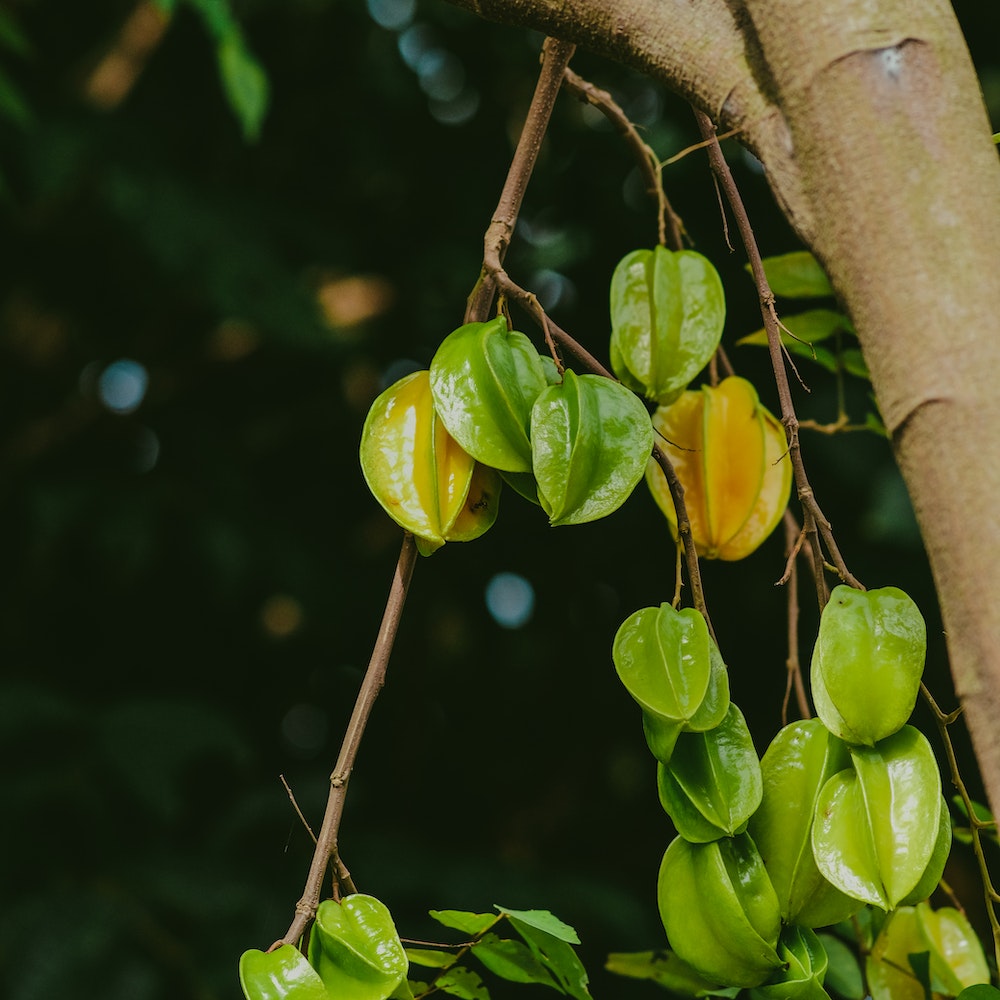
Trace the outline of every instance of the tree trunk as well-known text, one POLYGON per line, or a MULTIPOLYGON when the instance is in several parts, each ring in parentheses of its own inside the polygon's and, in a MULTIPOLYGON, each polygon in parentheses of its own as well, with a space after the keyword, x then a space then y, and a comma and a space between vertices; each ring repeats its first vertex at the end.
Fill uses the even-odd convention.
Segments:
POLYGON ((992 808, 1000 811, 1000 519, 992 504, 1000 494, 1000 395, 993 386, 1000 368, 1000 166, 976 77, 953 10, 941 0, 688 0, 451 0, 489 19, 528 26, 571 41, 648 73, 711 115, 722 129, 741 128, 741 140, 761 159, 778 202, 800 236, 821 261, 857 329, 876 394, 918 517, 938 590, 956 690, 962 702, 992 808))

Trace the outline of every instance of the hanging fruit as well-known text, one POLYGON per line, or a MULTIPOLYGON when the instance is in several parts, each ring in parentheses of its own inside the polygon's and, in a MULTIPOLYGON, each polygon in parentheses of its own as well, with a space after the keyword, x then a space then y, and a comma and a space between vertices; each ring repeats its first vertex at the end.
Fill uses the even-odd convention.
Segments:
POLYGON ((408 375, 384 391, 373 403, 363 427, 360 450, 361 468, 371 492, 393 519, 416 537, 419 550, 429 555, 447 541, 469 541, 484 533, 496 520, 501 481, 496 471, 473 460, 449 434, 434 409, 427 370, 408 375))
POLYGON ((828 729, 847 742, 871 746, 898 731, 910 718, 918 693, 926 652, 926 625, 914 601, 899 588, 891 587, 863 592, 841 584, 834 589, 822 615, 811 665, 811 683, 817 714, 828 729))
MULTIPOLYGON (((791 488, 792 470, 782 426, 760 403, 753 384, 734 375, 715 385, 684 393, 671 406, 658 408, 652 419, 662 449, 667 453, 683 486, 692 535, 699 555, 726 560, 738 560, 750 554, 767 538, 779 522, 787 504, 791 488)), ((647 483, 677 538, 677 520, 666 477, 652 459, 647 467, 647 483)))
POLYGON ((612 366, 619 379, 633 390, 662 405, 673 402, 709 361, 719 344, 725 317, 725 301, 721 280, 713 265, 701 254, 689 250, 673 251, 660 246, 652 250, 637 250, 625 256, 616 267, 611 281, 610 304, 612 331, 610 350, 612 366))

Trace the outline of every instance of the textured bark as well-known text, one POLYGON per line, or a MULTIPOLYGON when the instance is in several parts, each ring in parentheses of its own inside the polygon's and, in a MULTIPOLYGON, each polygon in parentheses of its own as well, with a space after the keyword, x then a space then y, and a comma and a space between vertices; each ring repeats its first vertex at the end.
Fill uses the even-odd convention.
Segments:
POLYGON ((1000 811, 1000 519, 993 508, 1000 493, 1000 395, 994 390, 1000 365, 1000 166, 976 78, 953 11, 943 0, 667 0, 451 0, 489 19, 537 28, 644 71, 706 111, 723 128, 742 127, 741 140, 761 158, 779 204, 805 242, 821 260, 857 328, 882 412, 918 517, 938 589, 956 690, 962 701, 992 808, 1000 811))

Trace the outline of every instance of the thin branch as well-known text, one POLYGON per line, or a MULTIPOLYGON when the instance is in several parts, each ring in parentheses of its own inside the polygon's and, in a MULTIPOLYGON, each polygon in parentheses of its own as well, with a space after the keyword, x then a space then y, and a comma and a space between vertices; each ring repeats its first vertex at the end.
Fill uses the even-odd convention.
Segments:
POLYGON ((961 708, 949 714, 943 712, 925 684, 921 682, 920 689, 934 716, 945 750, 952 781, 959 793, 969 820, 974 853, 978 863, 983 886, 985 903, 994 941, 994 953, 996 961, 1000 966, 1000 920, 997 913, 997 903, 1000 898, 992 882, 982 843, 981 835, 984 828, 995 829, 995 823, 984 823, 976 814, 973 803, 960 773, 953 743, 948 729, 961 713, 961 708))
POLYGON ((297 802, 293 792, 284 775, 279 773, 279 778, 284 788, 293 808, 302 824, 315 844, 317 840, 316 836, 307 820, 301 810, 297 802))
POLYGON ((595 86, 567 68, 564 75, 566 88, 579 98, 600 110, 633 150, 646 184, 646 191, 655 201, 657 206, 658 242, 676 251, 682 249, 685 232, 681 218, 673 209, 664 191, 662 180, 662 169, 670 160, 660 163, 655 152, 644 140, 622 109, 608 92, 595 86))
POLYGON ((804 536, 792 513, 787 509, 784 516, 785 544, 788 561, 782 582, 786 584, 787 602, 787 633, 788 649, 786 686, 781 711, 782 727, 788 724, 788 708, 791 692, 794 687, 800 719, 810 719, 813 713, 806 694, 799 654, 799 638, 798 629, 799 619, 798 578, 796 558, 801 550, 804 536))
POLYGON ((565 70, 575 48, 574 44, 547 37, 542 47, 542 67, 496 210, 484 237, 484 263, 478 280, 467 302, 465 322, 487 320, 496 290, 494 275, 500 270, 515 227, 524 195, 546 131, 554 103, 561 87, 565 70))
POLYGON ((705 141, 712 140, 708 146, 710 164, 733 213, 748 256, 758 293, 780 405, 798 496, 803 508, 803 525, 813 553, 813 568, 819 605, 823 608, 829 596, 821 550, 818 542, 820 535, 841 579, 859 589, 864 589, 848 569, 835 542, 831 526, 818 504, 806 473, 799 446, 799 426, 785 369, 779 325, 774 305, 774 297, 765 274, 761 256, 743 201, 717 139, 714 124, 703 112, 695 110, 695 116, 705 141))
POLYGON ((362 737, 373 705, 384 683, 386 671, 416 560, 417 550, 413 536, 406 532, 403 542, 376 642, 344 737, 335 767, 330 777, 330 790, 322 824, 302 897, 295 907, 295 916, 284 936, 272 945, 272 949, 283 944, 297 942, 314 916, 318 906, 324 877, 332 858, 337 857, 337 884, 353 883, 337 852, 337 841, 347 788, 362 737))

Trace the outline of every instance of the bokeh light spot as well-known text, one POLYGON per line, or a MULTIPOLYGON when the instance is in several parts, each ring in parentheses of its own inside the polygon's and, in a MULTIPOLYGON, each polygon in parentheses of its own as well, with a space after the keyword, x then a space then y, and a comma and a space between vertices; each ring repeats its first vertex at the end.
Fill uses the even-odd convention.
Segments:
POLYGON ((281 734, 291 750, 303 757, 312 757, 322 748, 326 741, 328 726, 328 720, 325 712, 313 705, 302 703, 291 706, 283 717, 280 726, 281 734))
POLYGON ((506 629, 517 629, 523 627, 532 617, 535 604, 535 592, 530 582, 521 575, 509 572, 501 572, 492 577, 486 586, 485 597, 487 609, 496 622, 506 629))
POLYGON ((260 613, 260 618, 263 629, 269 635, 275 638, 285 638, 297 632, 303 623, 303 612, 300 602, 293 597, 285 594, 274 594, 263 603, 260 613))
POLYGON ((130 359, 120 359, 107 366, 98 378, 97 389, 100 400, 105 407, 115 413, 126 414, 134 412, 141 404, 145 396, 148 385, 148 372, 142 364, 130 359))
POLYGON ((405 28, 412 20, 416 5, 414 0, 367 0, 367 9, 373 20, 382 27, 391 30, 399 30, 405 28))

